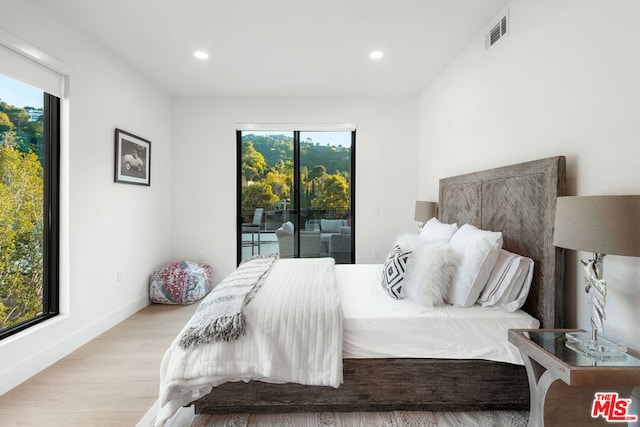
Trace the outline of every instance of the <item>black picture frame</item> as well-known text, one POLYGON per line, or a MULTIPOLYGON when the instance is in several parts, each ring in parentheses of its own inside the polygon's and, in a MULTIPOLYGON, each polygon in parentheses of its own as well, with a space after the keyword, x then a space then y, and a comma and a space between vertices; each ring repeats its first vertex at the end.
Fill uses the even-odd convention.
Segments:
POLYGON ((150 186, 151 146, 151 142, 128 132, 115 128, 115 170, 114 181, 118 183, 123 183, 139 185, 150 186))

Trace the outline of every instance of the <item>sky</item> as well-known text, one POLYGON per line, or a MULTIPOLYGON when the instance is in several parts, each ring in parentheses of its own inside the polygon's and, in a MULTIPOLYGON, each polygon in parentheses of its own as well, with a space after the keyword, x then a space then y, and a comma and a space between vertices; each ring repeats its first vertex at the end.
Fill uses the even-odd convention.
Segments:
POLYGON ((0 100, 16 107, 22 107, 29 106, 37 108, 43 108, 43 92, 33 87, 19 81, 10 78, 0 74, 0 100))

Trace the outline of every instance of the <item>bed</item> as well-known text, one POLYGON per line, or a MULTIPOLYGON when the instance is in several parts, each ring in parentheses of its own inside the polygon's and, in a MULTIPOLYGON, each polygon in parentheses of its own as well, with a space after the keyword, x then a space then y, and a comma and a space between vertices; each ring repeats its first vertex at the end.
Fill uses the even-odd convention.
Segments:
MULTIPOLYGON (((480 352, 467 357, 424 357, 416 353, 404 358, 402 352, 388 354, 381 350, 379 357, 370 352, 364 357, 359 356, 345 332, 345 343, 327 340, 320 344, 329 347, 338 346, 345 356, 341 361, 331 361, 341 369, 340 387, 335 387, 335 378, 320 381, 318 385, 305 385, 294 382, 276 383, 257 381, 238 381, 230 376, 229 382, 222 381, 204 395, 190 402, 198 413, 346 411, 423 410, 465 410, 528 409, 529 393, 525 368, 515 360, 509 360, 513 355, 494 356, 480 352)), ((481 229, 503 232, 503 249, 531 258, 535 264, 531 286, 522 315, 535 318, 543 328, 558 328, 563 326, 562 298, 563 252, 552 245, 556 198, 565 194, 565 157, 554 157, 448 178, 440 179, 439 219, 447 223, 472 224, 481 229)), ((337 281, 348 281, 353 274, 349 266, 336 266, 337 281)), ((379 274, 376 266, 365 266, 355 274, 359 276, 379 274)), ((482 316, 483 308, 473 306, 468 312, 475 310, 482 316)), ((507 341, 505 330, 503 340, 507 341)))

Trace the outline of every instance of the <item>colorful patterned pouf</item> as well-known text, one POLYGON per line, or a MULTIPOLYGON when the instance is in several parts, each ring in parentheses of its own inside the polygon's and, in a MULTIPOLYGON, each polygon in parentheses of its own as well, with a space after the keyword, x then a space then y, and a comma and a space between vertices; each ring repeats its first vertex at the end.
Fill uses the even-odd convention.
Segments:
POLYGON ((150 279, 150 299, 152 303, 175 304, 190 304, 201 299, 209 293, 212 288, 211 275, 212 271, 210 265, 187 261, 178 262, 172 263, 154 272, 150 279))

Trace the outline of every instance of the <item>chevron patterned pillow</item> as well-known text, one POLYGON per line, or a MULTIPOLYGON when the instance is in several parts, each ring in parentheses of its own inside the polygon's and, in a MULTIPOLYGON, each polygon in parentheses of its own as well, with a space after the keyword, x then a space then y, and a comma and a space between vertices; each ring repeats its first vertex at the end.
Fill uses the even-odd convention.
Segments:
POLYGON ((395 299, 404 299, 404 294, 402 290, 403 282, 405 277, 407 261, 411 252, 403 250, 399 245, 395 245, 390 251, 384 264, 382 275, 382 286, 391 297, 395 299))

